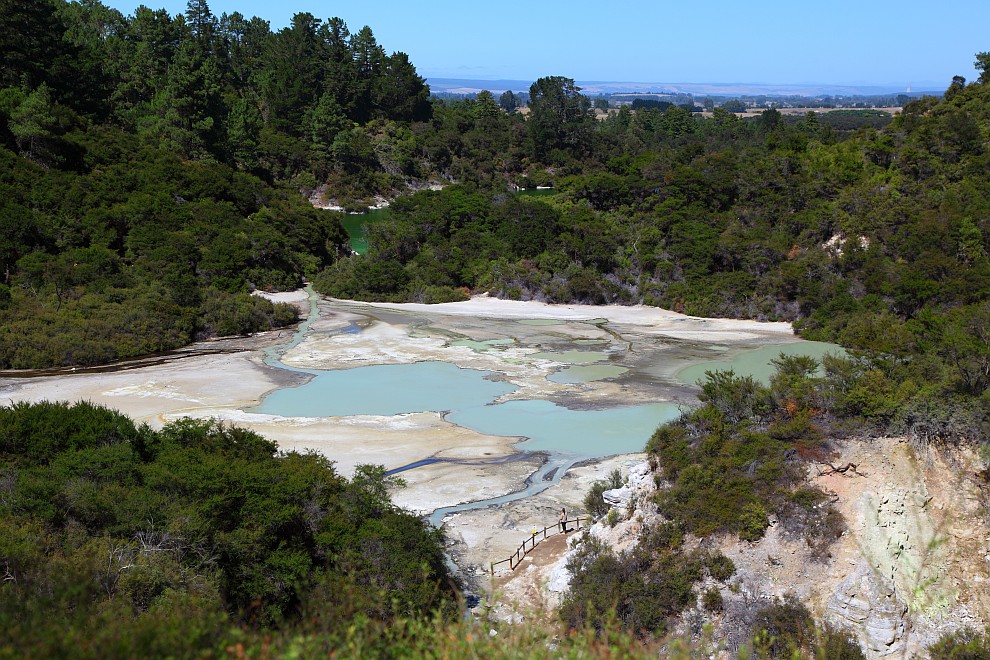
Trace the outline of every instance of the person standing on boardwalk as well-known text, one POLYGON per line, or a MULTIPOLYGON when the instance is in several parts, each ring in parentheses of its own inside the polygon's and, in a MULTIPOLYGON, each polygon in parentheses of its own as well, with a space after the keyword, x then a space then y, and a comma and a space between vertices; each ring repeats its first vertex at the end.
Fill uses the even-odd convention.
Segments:
POLYGON ((565 533, 568 531, 566 525, 567 518, 566 513, 566 509, 562 507, 559 517, 559 523, 561 532, 565 533))

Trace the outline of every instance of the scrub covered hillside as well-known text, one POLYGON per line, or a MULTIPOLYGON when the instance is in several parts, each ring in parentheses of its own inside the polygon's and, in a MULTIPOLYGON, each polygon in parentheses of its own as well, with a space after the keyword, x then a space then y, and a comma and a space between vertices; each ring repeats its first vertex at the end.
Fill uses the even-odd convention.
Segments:
MULTIPOLYGON (((807 337, 837 341, 851 350, 848 358, 781 362, 769 388, 730 374, 712 375, 702 388, 703 406, 656 432, 648 446, 658 473, 671 487, 654 502, 670 522, 647 533, 643 549, 619 562, 603 547, 589 551, 564 610, 565 634, 550 626, 500 627, 458 621, 457 591, 442 556, 442 536, 389 503, 390 482, 374 467, 343 480, 320 456, 276 453, 274 444, 246 430, 187 420, 154 432, 108 410, 84 404, 41 404, 0 410, 0 655, 350 655, 387 655, 649 654, 677 612, 696 601, 699 579, 723 582, 735 569, 718 553, 693 553, 684 542, 718 534, 756 541, 774 514, 824 551, 842 528, 819 492, 802 486, 804 462, 829 458, 833 436, 901 432, 920 446, 987 445, 990 377, 990 54, 977 55, 978 82, 954 79, 942 98, 915 100, 879 130, 874 117, 844 117, 841 127, 813 114, 793 121, 770 109, 751 121, 720 108, 707 120, 682 107, 622 109, 602 122, 592 118, 589 102, 567 77, 545 77, 532 84, 528 119, 504 111, 491 94, 452 103, 435 102, 404 53, 386 54, 367 27, 352 34, 342 21, 298 14, 285 30, 236 14, 214 17, 204 0, 191 0, 184 16, 140 7, 129 18, 96 2, 0 0, 0 367, 99 363, 183 345, 198 336, 251 332, 295 321, 291 310, 248 296, 250 289, 292 289, 308 276, 325 293, 365 299, 441 301, 476 291, 559 302, 653 303, 693 314, 792 320, 807 337), (304 197, 322 185, 349 200, 400 193, 436 177, 452 185, 396 201, 389 220, 373 227, 367 256, 349 256, 337 216, 313 209, 304 197), (517 187, 554 186, 550 198, 516 197, 517 187)), ((764 617, 789 618, 797 638, 766 654, 810 651, 814 622, 785 603, 764 617)), ((981 638, 962 635, 943 648, 985 645, 981 638)), ((854 653, 841 634, 821 641, 854 653)))
POLYGON ((180 420, 156 432, 108 409, 88 404, 41 403, 0 409, 0 657, 82 657, 187 656, 218 652, 249 637, 320 630, 324 644, 339 644, 356 622, 362 635, 374 640, 391 621, 411 617, 447 619, 457 611, 457 586, 447 571, 440 532, 391 504, 387 489, 395 485, 378 467, 362 466, 349 481, 338 475, 326 459, 315 454, 277 453, 275 443, 254 433, 208 421, 180 420))

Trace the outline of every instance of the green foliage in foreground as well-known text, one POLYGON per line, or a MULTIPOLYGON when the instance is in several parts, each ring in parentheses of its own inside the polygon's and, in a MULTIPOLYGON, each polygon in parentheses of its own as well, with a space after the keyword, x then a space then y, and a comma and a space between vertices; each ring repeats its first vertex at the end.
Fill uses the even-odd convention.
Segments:
MULTIPOLYGON (((443 560, 440 534, 388 502, 389 481, 379 468, 361 468, 351 481, 339 477, 325 460, 313 455, 276 454, 274 444, 251 432, 210 421, 184 420, 154 431, 108 409, 88 404, 41 403, 0 409, 0 657, 237 657, 328 656, 351 658, 462 657, 513 658, 657 657, 686 658, 720 649, 718 641, 663 637, 670 617, 697 600, 692 585, 702 576, 724 582, 735 572, 731 561, 716 553, 683 551, 684 530, 676 523, 645 531, 638 550, 620 558, 593 542, 575 560, 575 587, 562 610, 566 628, 535 622, 512 626, 456 617, 456 593, 443 560)), ((795 652, 826 658, 861 658, 845 635, 817 629, 802 606, 784 601, 757 612, 749 650, 757 657, 789 657, 795 652)), ((983 657, 984 641, 973 633, 945 637, 932 650, 942 657, 983 657)), ((719 600, 709 590, 703 602, 717 612, 719 600)))
POLYGON ((790 597, 756 611, 753 627, 754 634, 751 644, 752 658, 817 658, 823 660, 862 660, 866 656, 848 633, 825 628, 819 628, 807 608, 794 598, 790 597))
POLYGON ((720 554, 697 551, 685 552, 682 547, 684 540, 683 532, 675 523, 644 530, 638 544, 631 552, 618 555, 596 539, 586 539, 578 553, 567 564, 573 575, 569 592, 559 611, 560 618, 571 629, 591 628, 602 632, 611 624, 644 638, 660 638, 666 634, 669 619, 695 603, 694 584, 707 575, 719 580, 726 580, 735 572, 732 562, 720 554))
POLYGON ((350 481, 337 475, 329 462, 316 454, 276 453, 276 445, 252 432, 210 421, 181 420, 155 432, 107 409, 89 404, 44 403, 0 408, 0 629, 0 653, 59 657, 84 649, 91 656, 190 655, 217 650, 239 625, 260 631, 315 620, 326 631, 345 636, 353 620, 368 621, 366 628, 377 630, 396 617, 447 615, 455 611, 456 589, 446 569, 440 532, 391 504, 382 468, 362 467, 350 481))
POLYGON ((930 647, 929 650, 933 658, 941 658, 947 660, 990 660, 990 628, 981 635, 970 627, 944 636, 940 640, 930 647))

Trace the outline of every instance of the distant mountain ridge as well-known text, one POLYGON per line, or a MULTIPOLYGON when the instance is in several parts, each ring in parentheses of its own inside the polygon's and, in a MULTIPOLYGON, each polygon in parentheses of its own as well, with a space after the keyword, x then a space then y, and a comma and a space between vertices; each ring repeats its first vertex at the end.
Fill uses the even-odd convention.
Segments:
MULTIPOLYGON (((587 94, 621 94, 625 93, 640 94, 683 94, 725 96, 758 95, 777 96, 837 96, 894 94, 907 92, 909 87, 890 84, 855 84, 833 85, 810 83, 794 84, 738 83, 672 83, 650 82, 578 81, 577 85, 587 94)), ((504 79, 488 80, 432 77, 427 80, 433 93, 473 94, 485 89, 494 92, 513 91, 527 91, 533 81, 504 79)), ((929 90, 941 93, 945 85, 929 82, 910 85, 912 93, 929 90)))

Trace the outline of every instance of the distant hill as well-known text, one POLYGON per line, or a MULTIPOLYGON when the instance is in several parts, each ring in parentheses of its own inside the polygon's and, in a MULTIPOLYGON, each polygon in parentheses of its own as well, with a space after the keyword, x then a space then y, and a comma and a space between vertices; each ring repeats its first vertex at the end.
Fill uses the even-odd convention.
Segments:
MULTIPOLYGON (((905 92, 906 87, 893 85, 829 85, 809 83, 805 84, 723 83, 618 82, 614 81, 577 81, 577 85, 587 94, 656 93, 730 96, 753 95, 782 96, 813 96, 828 95, 835 96, 895 94, 905 92)), ((472 94, 486 89, 493 92, 514 91, 527 91, 533 81, 504 79, 488 80, 445 78, 429 78, 427 82, 434 93, 472 94)), ((941 94, 947 84, 927 83, 912 85, 912 94, 927 90, 941 94)))

